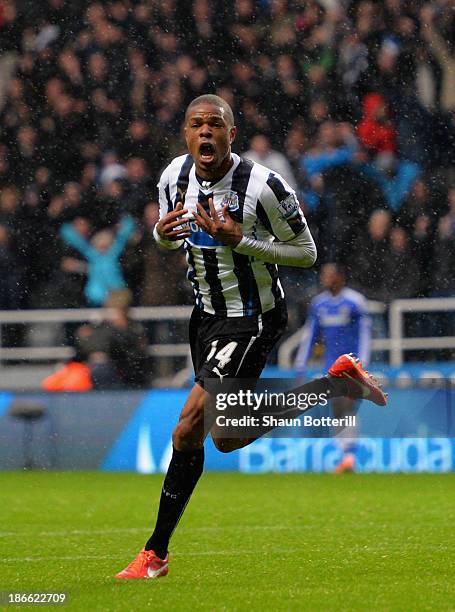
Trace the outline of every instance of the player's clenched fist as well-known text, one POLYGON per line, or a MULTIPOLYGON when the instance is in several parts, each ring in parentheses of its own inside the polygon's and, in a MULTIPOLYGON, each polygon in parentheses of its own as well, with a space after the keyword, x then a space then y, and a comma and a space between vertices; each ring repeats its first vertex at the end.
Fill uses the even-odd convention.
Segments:
POLYGON ((191 235, 191 232, 183 217, 188 211, 183 208, 182 202, 178 202, 174 210, 166 214, 156 225, 156 230, 161 239, 172 241, 177 241, 185 238, 191 235))
POLYGON ((198 214, 194 215, 194 219, 199 227, 214 238, 231 247, 234 248, 241 242, 243 235, 240 225, 235 222, 229 215, 228 205, 224 206, 221 215, 217 212, 214 205, 213 198, 209 198, 208 201, 210 212, 210 217, 201 204, 197 204, 198 214))

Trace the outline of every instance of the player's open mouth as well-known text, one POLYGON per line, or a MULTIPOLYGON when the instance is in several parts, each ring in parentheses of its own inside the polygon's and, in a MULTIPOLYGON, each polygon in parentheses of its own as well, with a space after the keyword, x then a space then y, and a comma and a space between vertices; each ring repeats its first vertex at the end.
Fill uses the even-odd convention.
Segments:
POLYGON ((201 143, 199 151, 201 160, 204 162, 209 163, 213 161, 214 161, 215 155, 215 147, 210 143, 201 143))

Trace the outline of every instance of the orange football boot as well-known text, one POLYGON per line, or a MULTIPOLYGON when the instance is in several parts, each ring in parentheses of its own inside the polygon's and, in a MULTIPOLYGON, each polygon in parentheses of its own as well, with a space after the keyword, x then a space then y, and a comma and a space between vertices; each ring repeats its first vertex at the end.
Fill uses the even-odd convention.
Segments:
POLYGON ((142 549, 136 558, 123 570, 116 575, 116 578, 121 579, 146 579, 163 577, 168 574, 169 553, 164 560, 157 556, 153 550, 148 550, 142 549))
POLYGON ((336 466, 335 473, 339 473, 350 472, 354 471, 355 463, 355 458, 353 454, 349 453, 349 454, 344 455, 340 462, 336 466))
POLYGON ((344 354, 337 358, 328 371, 329 375, 335 377, 345 379, 348 389, 348 397, 352 399, 366 399, 378 405, 384 406, 387 402, 387 395, 382 389, 377 379, 364 370, 361 361, 352 353, 344 354))

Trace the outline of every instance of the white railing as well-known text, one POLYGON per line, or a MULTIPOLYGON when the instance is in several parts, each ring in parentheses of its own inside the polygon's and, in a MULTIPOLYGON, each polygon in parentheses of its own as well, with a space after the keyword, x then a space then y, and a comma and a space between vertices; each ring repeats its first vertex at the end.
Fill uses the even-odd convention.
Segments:
MULTIPOLYGON (((14 311, 4 310, 0 310, 0 325, 11 323, 48 323, 91 322, 100 322, 105 318, 110 309, 98 308, 81 308, 79 309, 52 309, 18 310, 14 311)), ((142 321, 185 320, 189 318, 192 310, 192 306, 156 306, 154 307, 134 307, 129 310, 131 318, 142 321)))
MULTIPOLYGON (((46 310, 0 311, 0 339, 3 324, 28 324, 51 323, 59 324, 84 322, 97 323, 101 322, 108 313, 108 309, 54 309, 46 310)), ((74 356, 74 348, 65 346, 31 346, 22 348, 0 347, 0 361, 54 361, 65 360, 74 356)), ((169 321, 188 320, 192 310, 191 306, 160 306, 156 307, 139 307, 131 308, 130 313, 131 318, 140 321, 169 321)), ((186 343, 161 343, 149 345, 148 350, 149 354, 156 357, 184 357, 188 355, 190 349, 186 343)))
MULTIPOLYGON (((390 365, 402 366, 405 350, 455 349, 455 336, 445 336, 414 338, 404 338, 404 313, 435 312, 455 312, 455 298, 402 299, 393 301, 388 308, 390 338, 372 339, 372 350, 389 352, 390 365)), ((57 309, 47 310, 0 311, 0 339, 2 326, 6 324, 28 324, 51 323, 59 324, 83 322, 101 322, 107 313, 106 309, 57 309)), ((0 347, 0 362, 9 361, 56 361, 70 358, 75 352, 70 346, 30 346, 25 348, 0 347)), ((130 312, 132 318, 141 321, 185 321, 189 319, 192 306, 161 306, 157 307, 133 307, 130 312)), ((282 343, 278 352, 278 365, 284 369, 292 369, 294 355, 300 341, 302 331, 298 330, 282 343)), ((157 357, 184 357, 189 355, 188 343, 156 343, 148 347, 150 355, 157 357)), ((383 303, 369 300, 368 309, 371 314, 386 314, 387 306, 383 303)))
POLYGON ((451 312, 455 314, 455 297, 447 298, 443 298, 407 299, 400 299, 392 302, 389 309, 389 327, 390 335, 389 344, 390 358, 390 364, 396 366, 401 366, 403 362, 404 350, 455 349, 455 336, 442 336, 418 338, 404 338, 404 313, 433 312, 451 312))
MULTIPOLYGON (((433 312, 455 312, 455 298, 433 298, 401 299, 391 302, 388 311, 390 338, 372 339, 372 351, 388 351, 390 365, 401 366, 404 360, 404 351, 409 350, 455 349, 455 336, 444 336, 413 338, 404 338, 404 313, 433 312)), ((293 367, 294 356, 302 335, 302 328, 285 340, 281 345, 278 352, 278 366, 284 369, 289 369, 293 367)), ((368 301, 368 310, 370 314, 384 314, 387 310, 386 305, 380 302, 368 301)))

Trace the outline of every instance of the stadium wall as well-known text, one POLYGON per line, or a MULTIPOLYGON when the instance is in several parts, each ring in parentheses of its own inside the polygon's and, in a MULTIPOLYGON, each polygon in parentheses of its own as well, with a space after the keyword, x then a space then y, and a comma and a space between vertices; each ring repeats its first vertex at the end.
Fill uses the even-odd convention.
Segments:
MULTIPOLYGON (((22 469, 25 464, 41 469, 135 471, 143 473, 165 472, 171 453, 171 432, 188 391, 182 390, 153 390, 144 392, 93 392, 85 394, 26 394, 0 393, 0 470, 22 469), (41 416, 33 416, 37 409, 41 416)), ((357 455, 357 470, 365 472, 440 472, 455 471, 455 391, 450 384, 440 384, 436 387, 421 388, 423 383, 430 384, 427 378, 416 379, 414 371, 411 385, 406 388, 389 388, 389 407, 380 408, 363 401, 359 408, 360 434, 357 455)), ((207 443, 206 469, 216 471, 239 471, 248 473, 309 471, 314 472, 332 471, 340 458, 341 450, 336 442, 328 436, 330 430, 319 427, 306 429, 304 438, 301 430, 287 430, 285 438, 265 438, 242 450, 229 454, 220 454, 209 439, 207 443)), ((310 413, 315 417, 331 414, 327 409, 315 408, 310 413)), ((449 371, 444 372, 445 382, 449 371)))

